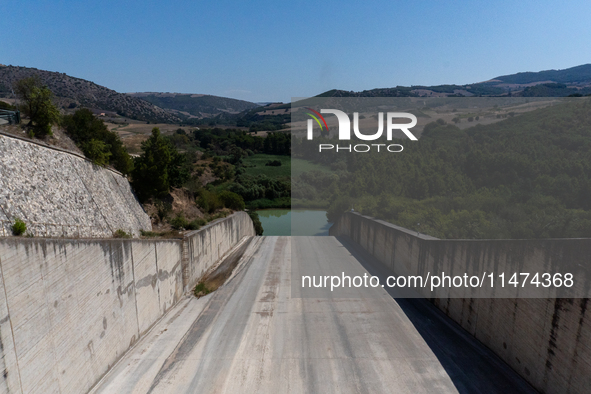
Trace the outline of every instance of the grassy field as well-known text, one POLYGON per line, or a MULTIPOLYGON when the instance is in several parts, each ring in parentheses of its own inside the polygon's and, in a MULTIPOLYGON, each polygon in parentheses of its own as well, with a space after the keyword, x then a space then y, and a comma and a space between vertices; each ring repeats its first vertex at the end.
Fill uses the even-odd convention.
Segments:
POLYGON ((258 175, 265 175, 272 178, 281 177, 287 177, 291 176, 291 160, 290 156, 261 154, 255 154, 244 159, 244 163, 246 166, 246 174, 255 176, 258 175), (277 160, 281 161, 282 165, 277 167, 264 165, 270 160, 277 160))
POLYGON ((178 129, 180 128, 190 133, 191 128, 185 126, 181 127, 177 124, 148 124, 145 122, 130 120, 129 123, 119 124, 105 122, 110 131, 116 132, 121 138, 129 153, 133 154, 137 154, 141 153, 141 143, 147 139, 151 134, 152 129, 156 127, 160 129, 161 133, 165 135, 174 133, 178 129))
POLYGON ((306 160, 296 158, 291 160, 292 174, 294 176, 298 176, 305 172, 313 171, 332 172, 330 168, 319 164, 316 164, 306 160))
POLYGON ((325 172, 332 172, 328 167, 310 162, 302 159, 292 159, 288 156, 261 154, 257 154, 244 159, 244 163, 247 167, 245 172, 250 175, 259 175, 263 174, 272 177, 281 177, 298 176, 303 173, 315 170, 325 172), (266 166, 264 165, 270 160, 279 160, 283 163, 280 167, 266 166))

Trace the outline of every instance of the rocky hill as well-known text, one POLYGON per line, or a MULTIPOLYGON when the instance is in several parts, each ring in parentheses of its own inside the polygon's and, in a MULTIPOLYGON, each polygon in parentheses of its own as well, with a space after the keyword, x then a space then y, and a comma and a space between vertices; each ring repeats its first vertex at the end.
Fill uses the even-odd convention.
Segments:
POLYGON ((65 109, 74 109, 80 107, 84 107, 94 110, 111 112, 134 119, 159 123, 177 123, 181 120, 177 115, 139 98, 123 94, 83 79, 70 76, 63 73, 40 70, 35 68, 12 66, 0 66, 0 97, 12 97, 11 88, 16 81, 34 75, 38 75, 54 94, 58 105, 65 109))

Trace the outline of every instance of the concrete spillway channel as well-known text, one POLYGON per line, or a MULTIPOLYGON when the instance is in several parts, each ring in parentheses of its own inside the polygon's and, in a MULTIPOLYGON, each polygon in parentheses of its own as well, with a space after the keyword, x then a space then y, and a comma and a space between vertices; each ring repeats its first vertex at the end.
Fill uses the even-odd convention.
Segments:
POLYGON ((354 251, 345 241, 332 237, 255 237, 249 243, 232 273, 216 291, 200 298, 188 296, 170 311, 93 389, 93 393, 402 393, 524 393, 536 392, 495 356, 424 300, 396 300, 384 289, 355 288, 346 298, 336 298, 328 287, 311 297, 298 293, 298 286, 292 286, 292 275, 316 267, 330 274, 345 271, 351 275, 361 275, 373 269, 371 258, 354 251))

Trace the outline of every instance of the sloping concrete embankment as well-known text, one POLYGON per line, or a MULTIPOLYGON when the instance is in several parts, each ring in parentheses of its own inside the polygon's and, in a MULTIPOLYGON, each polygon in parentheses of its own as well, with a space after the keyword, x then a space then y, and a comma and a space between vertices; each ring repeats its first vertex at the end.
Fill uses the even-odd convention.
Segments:
POLYGON ((8 135, 0 134, 0 236, 12 235, 10 228, 16 217, 27 223, 27 232, 35 236, 56 237, 111 237, 115 231, 120 229, 139 237, 140 230, 151 230, 150 219, 137 200, 127 179, 118 172, 95 165, 87 159, 75 153, 44 145, 38 142, 8 135))
MULTIPOLYGON (((591 386, 591 317, 588 312, 588 299, 558 298, 432 298, 432 302, 448 316, 493 351, 538 390, 545 393, 588 393, 591 386)), ((441 240, 423 235, 394 225, 355 213, 346 213, 330 228, 330 235, 348 237, 388 268, 397 274, 424 275, 443 271, 452 275, 461 275, 469 266, 489 267, 489 271, 516 272, 516 262, 531 269, 538 267, 539 272, 553 272, 548 270, 557 260, 568 259, 587 265, 591 251, 591 239, 534 240, 441 240)), ((589 278, 581 277, 581 281, 588 287, 589 278)))
POLYGON ((210 267, 244 237, 255 235, 252 223, 246 213, 238 212, 187 235, 184 240, 95 240, 0 238, 0 372, 0 393, 85 393, 116 363, 118 359, 174 305, 182 298, 185 284, 197 282, 200 274, 210 267), (182 255, 184 250, 191 250, 191 254, 182 255), (191 273, 186 279, 183 273, 191 273))

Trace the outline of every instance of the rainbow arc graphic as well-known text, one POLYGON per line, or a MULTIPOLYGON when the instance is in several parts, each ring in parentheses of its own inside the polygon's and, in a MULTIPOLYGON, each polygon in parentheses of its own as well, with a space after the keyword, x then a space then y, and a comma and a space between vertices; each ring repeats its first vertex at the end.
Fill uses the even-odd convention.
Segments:
POLYGON ((323 128, 323 123, 326 128, 327 132, 329 131, 328 128, 327 124, 323 116, 318 112, 311 108, 307 107, 304 108, 306 109, 313 112, 314 114, 307 112, 306 114, 311 116, 318 124, 322 132, 323 128), (318 117, 322 120, 322 124, 318 118, 318 117))

